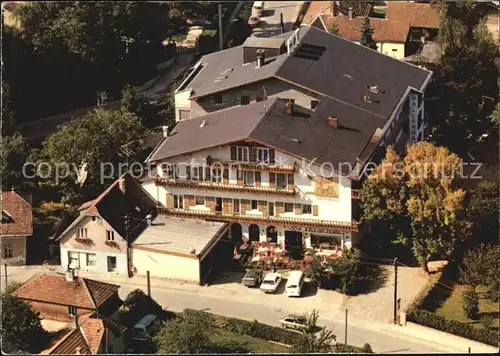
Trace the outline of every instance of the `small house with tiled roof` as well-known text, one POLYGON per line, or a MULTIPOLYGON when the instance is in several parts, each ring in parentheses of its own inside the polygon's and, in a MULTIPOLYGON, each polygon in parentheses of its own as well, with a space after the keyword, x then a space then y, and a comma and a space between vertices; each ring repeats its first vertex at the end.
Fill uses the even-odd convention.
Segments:
POLYGON ((129 246, 147 226, 147 217, 151 219, 155 217, 156 202, 141 186, 139 182, 128 174, 124 174, 112 184, 98 197, 81 205, 79 209, 79 215, 56 239, 60 244, 61 265, 65 268, 69 266, 86 271, 113 273, 128 275, 130 270, 129 246))
POLYGON ((26 262, 27 248, 27 238, 31 236, 33 232, 32 215, 32 208, 30 203, 15 191, 2 192, 1 207, 2 218, 0 228, 0 232, 2 247, 2 258, 3 262, 12 265, 24 265, 26 262))

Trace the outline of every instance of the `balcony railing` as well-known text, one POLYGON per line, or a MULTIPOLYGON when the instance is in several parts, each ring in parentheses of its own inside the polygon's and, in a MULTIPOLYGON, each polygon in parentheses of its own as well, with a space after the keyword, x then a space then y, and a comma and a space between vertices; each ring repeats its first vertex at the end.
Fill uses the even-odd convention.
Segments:
POLYGON ((249 193, 256 193, 285 196, 294 196, 297 192, 294 186, 293 189, 262 186, 248 186, 236 184, 230 184, 207 181, 199 181, 171 179, 165 179, 157 177, 155 180, 155 184, 161 186, 172 186, 186 188, 192 188, 216 190, 221 191, 249 193))
POLYGON ((229 221, 249 223, 256 223, 283 226, 290 229, 302 229, 306 228, 312 232, 338 233, 339 230, 357 232, 358 230, 358 224, 356 221, 348 222, 343 222, 314 219, 305 219, 289 217, 269 216, 252 215, 248 214, 230 213, 202 211, 196 210, 173 209, 158 207, 158 213, 165 215, 183 217, 203 219, 219 221, 229 221))
POLYGON ((224 167, 237 167, 241 170, 260 171, 274 172, 279 173, 292 173, 296 170, 294 165, 290 165, 271 163, 254 162, 232 161, 218 161, 213 163, 216 164, 221 165, 224 167))

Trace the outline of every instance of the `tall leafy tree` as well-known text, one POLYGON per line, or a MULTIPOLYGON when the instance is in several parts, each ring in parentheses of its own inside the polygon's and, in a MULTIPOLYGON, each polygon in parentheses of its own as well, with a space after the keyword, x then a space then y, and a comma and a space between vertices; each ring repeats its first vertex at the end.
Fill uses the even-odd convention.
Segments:
POLYGON ((394 226, 398 233, 394 241, 408 245, 425 272, 429 273, 427 263, 433 256, 453 257, 457 244, 464 240, 470 231, 471 225, 465 218, 464 191, 457 187, 460 159, 444 147, 436 147, 429 143, 421 142, 409 147, 407 156, 403 159, 399 158, 389 146, 384 160, 372 173, 362 185, 362 203, 364 220, 370 221, 377 219, 388 221, 394 216, 400 215, 405 218, 398 219, 398 225, 394 226), (369 191, 381 191, 380 197, 369 191))
POLYGON ((459 268, 459 281, 470 286, 475 293, 477 286, 487 286, 493 299, 498 300, 499 287, 498 274, 500 267, 498 256, 500 252, 500 247, 498 244, 492 245, 487 245, 483 244, 475 249, 466 252, 460 267, 459 268))
POLYGON ((23 181, 22 170, 28 150, 28 146, 26 140, 21 134, 17 132, 9 136, 2 136, 1 140, 2 148, 0 157, 1 167, 1 181, 3 189, 19 188, 23 181))
POLYGON ((105 186, 120 175, 119 164, 125 162, 125 158, 120 153, 124 144, 130 144, 127 148, 134 152, 139 151, 143 146, 142 138, 144 130, 140 120, 136 115, 125 110, 113 110, 97 109, 80 118, 76 118, 60 127, 59 131, 48 137, 43 144, 42 157, 53 166, 51 172, 43 172, 52 180, 56 178, 57 171, 55 167, 60 167, 59 183, 65 191, 65 203, 72 205, 81 203, 81 199, 91 199, 105 186), (77 182, 79 170, 85 163, 87 167, 87 178, 82 187, 77 182), (70 171, 64 170, 69 165, 70 171))
POLYGON ((1 317, 2 321, 1 325, 2 339, 2 350, 7 353, 18 353, 19 351, 36 354, 43 350, 48 344, 50 340, 50 334, 42 328, 41 321, 38 313, 33 311, 29 304, 12 295, 10 292, 7 291, 2 294, 2 310, 1 317))
POLYGON ((318 310, 312 310, 314 311, 310 314, 303 315, 307 322, 306 323, 306 327, 301 330, 303 338, 297 339, 297 343, 293 347, 295 353, 326 353, 335 352, 335 347, 336 337, 333 332, 324 328, 318 332, 318 327, 317 323, 319 316, 318 310))
POLYGON ((374 30, 373 29, 370 25, 370 21, 369 17, 365 17, 363 21, 363 23, 360 33, 361 31, 361 37, 360 44, 364 46, 372 49, 377 50, 377 45, 374 39, 373 38, 373 34, 374 30))

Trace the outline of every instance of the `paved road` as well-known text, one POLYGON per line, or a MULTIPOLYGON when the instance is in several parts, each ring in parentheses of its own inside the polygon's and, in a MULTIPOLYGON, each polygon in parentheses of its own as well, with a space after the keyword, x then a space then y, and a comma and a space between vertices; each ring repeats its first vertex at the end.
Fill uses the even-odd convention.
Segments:
POLYGON ((256 36, 261 37, 270 37, 281 33, 280 22, 280 14, 283 14, 284 32, 293 31, 293 26, 304 3, 301 1, 264 1, 264 10, 258 27, 262 28, 264 32, 256 36))

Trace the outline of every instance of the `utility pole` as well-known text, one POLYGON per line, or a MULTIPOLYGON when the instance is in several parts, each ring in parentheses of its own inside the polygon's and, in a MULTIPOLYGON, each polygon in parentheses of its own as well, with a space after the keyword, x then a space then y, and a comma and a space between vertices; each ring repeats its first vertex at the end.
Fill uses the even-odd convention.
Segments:
POLYGON ((5 262, 4 267, 4 272, 5 284, 5 288, 7 288, 8 282, 7 268, 7 264, 5 262))
POLYGON ((223 4, 219 3, 218 8, 218 12, 219 30, 219 50, 222 50, 223 48, 223 40, 222 21, 222 5, 223 4))
POLYGON ((128 274, 129 278, 132 277, 131 258, 129 240, 129 225, 130 223, 129 216, 127 213, 125 216, 125 236, 127 244, 127 262, 128 274))
POLYGON ((147 292, 149 297, 151 297, 151 291, 150 276, 150 272, 148 269, 147 274, 147 292))
POLYGON ((345 345, 347 345, 347 331, 348 315, 348 309, 346 309, 345 318, 345 345))
POLYGON ((396 257, 394 260, 394 303, 394 321, 393 319, 394 324, 397 324, 397 282, 398 284, 397 278, 397 274, 398 262, 396 257))

